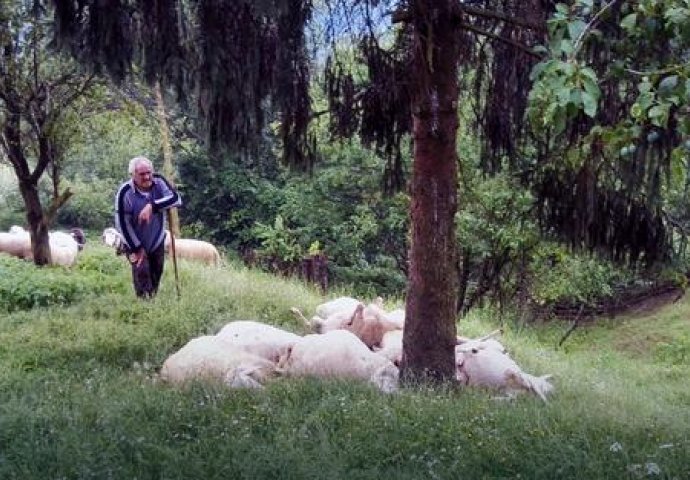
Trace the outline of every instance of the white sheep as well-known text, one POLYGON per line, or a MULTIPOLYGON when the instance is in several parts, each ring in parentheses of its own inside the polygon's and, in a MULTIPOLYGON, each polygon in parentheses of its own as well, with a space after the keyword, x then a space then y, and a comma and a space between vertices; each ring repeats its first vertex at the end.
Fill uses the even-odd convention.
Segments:
POLYGON ((276 363, 286 350, 297 342, 301 336, 270 325, 254 321, 234 321, 225 325, 216 335, 220 339, 235 349, 241 349, 248 352, 276 363))
POLYGON ((78 253, 81 249, 80 245, 75 239, 72 234, 57 231, 49 233, 49 242, 51 254, 51 263, 57 265, 69 267, 75 264, 78 253))
POLYGON ((456 344, 462 346, 461 351, 470 351, 474 349, 494 349, 502 353, 507 354, 507 350, 504 345, 497 341, 494 337, 502 333, 502 329, 497 329, 482 337, 478 338, 472 338, 461 336, 457 336, 456 344))
POLYGON ((339 297, 316 306, 315 315, 323 319, 327 318, 337 312, 346 311, 353 312, 354 310, 361 302, 355 298, 344 296, 346 297, 339 297))
POLYGON ((538 395, 543 401, 547 401, 546 397, 554 388, 549 381, 551 375, 536 376, 523 372, 516 362, 506 354, 494 348, 484 348, 468 347, 463 344, 456 346, 456 379, 464 385, 484 387, 501 390, 511 394, 521 391, 527 391, 538 395))
POLYGON ((403 330, 398 329, 389 331, 384 334, 380 343, 380 347, 372 349, 374 352, 386 358, 399 367, 402 363, 403 343, 403 330))
POLYGON ((386 312, 380 306, 377 301, 366 306, 359 304, 355 310, 349 321, 344 324, 342 328, 355 334, 370 348, 380 347, 383 338, 386 333, 391 331, 400 330, 398 323, 389 320, 386 312))
MULTIPOLYGON (((182 238, 175 238, 175 248, 176 258, 201 262, 211 266, 218 266, 221 262, 221 257, 216 247, 208 242, 201 240, 182 238)), ((172 247, 171 246, 170 234, 167 230, 164 244, 166 253, 171 254, 172 247)))
POLYGON ((270 361, 240 349, 234 349, 219 337, 209 335, 192 339, 178 351, 168 357, 163 364, 160 371, 160 377, 165 381, 176 384, 181 384, 194 380, 207 379, 225 382, 234 387, 260 387, 275 371, 276 365, 270 361))
POLYGON ((399 329, 399 323, 388 318, 388 315, 382 307, 383 300, 379 297, 365 307, 362 302, 353 303, 349 297, 343 297, 333 302, 341 305, 342 309, 332 308, 321 308, 316 310, 323 313, 332 312, 325 318, 316 314, 311 320, 307 320, 300 310, 294 307, 290 310, 312 330, 317 333, 325 333, 336 330, 347 330, 356 334, 370 348, 378 347, 384 334, 388 331, 399 329))
POLYGON ((323 334, 312 334, 304 336, 292 346, 280 360, 278 366, 278 372, 288 376, 306 376, 324 378, 341 378, 365 380, 371 382, 384 392, 391 392, 396 390, 398 386, 398 368, 391 362, 380 355, 374 353, 358 338, 353 333, 343 330, 336 330, 323 334))
POLYGON ((0 253, 5 253, 20 258, 32 258, 30 239, 27 232, 26 234, 22 233, 16 233, 0 232, 0 253))
MULTIPOLYGON (((51 264, 69 267, 76 263, 77 256, 80 249, 80 244, 75 240, 74 235, 59 231, 49 232, 49 246, 51 254, 51 264)), ((0 252, 4 252, 19 258, 29 259, 33 259, 33 254, 31 244, 30 233, 22 228, 18 227, 13 229, 13 233, 0 232, 0 252)))

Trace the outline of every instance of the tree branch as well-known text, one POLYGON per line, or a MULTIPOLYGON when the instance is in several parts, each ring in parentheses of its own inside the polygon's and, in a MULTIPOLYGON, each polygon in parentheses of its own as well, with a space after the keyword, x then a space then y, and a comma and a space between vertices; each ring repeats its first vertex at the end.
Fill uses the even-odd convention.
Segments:
POLYGON ((594 16, 588 23, 579 35, 574 45, 573 49, 572 58, 576 57, 577 53, 580 48, 585 35, 594 25, 605 11, 619 0, 613 0, 608 3, 604 5, 594 16))
POLYGON ((499 35, 492 33, 471 25, 460 22, 457 24, 462 28, 475 33, 510 45, 521 50, 526 53, 537 58, 542 59, 541 55, 538 54, 532 50, 526 45, 508 38, 502 37, 499 35))
MULTIPOLYGON (((510 16, 506 14, 495 11, 460 4, 457 9, 462 13, 472 16, 486 18, 500 21, 520 27, 540 31, 544 30, 544 26, 525 19, 510 16)), ((399 10, 391 14, 392 23, 397 23, 410 22, 412 18, 412 14, 407 10, 399 10)), ((457 14, 455 19, 461 21, 463 15, 457 14)))

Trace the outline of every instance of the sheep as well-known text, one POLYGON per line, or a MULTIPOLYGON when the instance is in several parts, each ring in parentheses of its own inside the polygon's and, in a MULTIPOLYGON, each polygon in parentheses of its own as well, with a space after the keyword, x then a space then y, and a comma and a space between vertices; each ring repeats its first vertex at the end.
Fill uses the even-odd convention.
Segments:
POLYGON ((383 336, 379 348, 374 348, 373 351, 378 354, 386 358, 399 367, 402 363, 403 343, 403 330, 398 329, 386 332, 383 336))
POLYGON ((78 253, 81 249, 80 245, 75 239, 72 234, 57 231, 49 233, 49 240, 51 255, 51 263, 57 265, 69 267, 75 264, 78 253))
POLYGON ((0 232, 0 251, 19 258, 31 258, 31 245, 28 233, 16 233, 0 232))
MULTIPOLYGON (((179 238, 175 238, 175 248, 176 258, 189 260, 200 261, 208 265, 215 266, 220 265, 221 257, 216 247, 210 243, 202 240, 179 238)), ((167 230, 164 244, 166 253, 170 254, 172 248, 170 238, 170 234, 167 230)))
POLYGON ((457 336, 456 344, 462 346, 461 350, 466 351, 470 351, 474 349, 494 349, 502 353, 507 354, 508 352, 504 345, 492 338, 502 333, 502 329, 498 329, 480 338, 475 339, 462 336, 457 336))
POLYGON ((382 339, 387 332, 391 331, 400 330, 398 324, 388 319, 386 312, 380 307, 378 302, 374 302, 365 307, 361 302, 356 308, 349 321, 342 326, 343 329, 350 331, 356 335, 370 348, 380 347, 382 339))
POLYGON ((301 336, 263 323, 252 321, 234 321, 225 325, 216 335, 219 338, 236 349, 241 349, 265 359, 277 363, 282 354, 299 340, 301 336))
POLYGON ((546 402, 546 397, 554 388, 549 382, 551 375, 536 376, 526 373, 506 354, 494 348, 484 348, 468 347, 463 344, 456 346, 456 379, 464 385, 485 387, 505 391, 511 395, 520 391, 527 391, 535 394, 546 402))
POLYGON ((373 383, 381 390, 385 392, 391 392, 396 390, 398 386, 398 369, 394 364, 385 358, 370 351, 362 341, 352 333, 344 330, 337 330, 322 334, 310 334, 303 337, 285 352, 279 361, 277 372, 289 376, 307 376, 323 378, 343 378, 364 380, 373 383))
MULTIPOLYGON (((77 255, 80 249, 80 244, 75 240, 74 235, 59 231, 49 232, 49 246, 51 254, 51 264, 69 267, 76 263, 77 255)), ((33 255, 31 243, 30 233, 21 227, 13 226, 13 233, 0 232, 0 252, 4 252, 17 257, 27 259, 33 259, 33 255)))
POLYGON ((392 330, 400 329, 400 323, 389 318, 387 313, 382 309, 383 299, 379 296, 371 303, 365 307, 363 303, 349 297, 342 297, 317 307, 317 313, 328 314, 327 318, 317 314, 309 321, 296 306, 291 309, 292 313, 302 320, 309 329, 317 333, 326 333, 330 331, 342 329, 348 330, 356 334, 369 348, 378 347, 385 332, 392 330))
POLYGON ((399 329, 403 330, 405 321, 405 310, 402 308, 398 308, 387 313, 388 320, 397 324, 399 329))
POLYGON ((316 307, 315 315, 323 319, 327 318, 337 312, 344 311, 354 312, 354 310, 361 302, 355 298, 349 297, 340 297, 321 304, 316 307))
POLYGON ((191 340, 179 350, 167 358, 160 369, 159 375, 162 380, 174 384, 183 384, 194 380, 207 379, 225 382, 232 387, 260 387, 275 371, 276 365, 270 361, 241 349, 235 349, 228 345, 226 341, 214 335, 208 335, 195 338, 191 340))
POLYGON ((119 255, 128 254, 128 247, 119 231, 112 227, 108 227, 102 232, 101 239, 102 243, 110 247, 115 248, 116 254, 119 255))

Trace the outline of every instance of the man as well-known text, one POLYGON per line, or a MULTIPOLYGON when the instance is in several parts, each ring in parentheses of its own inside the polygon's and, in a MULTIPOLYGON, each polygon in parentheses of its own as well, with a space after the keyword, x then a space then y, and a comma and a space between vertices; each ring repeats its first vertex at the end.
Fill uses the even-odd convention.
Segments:
POLYGON ((134 289, 138 297, 151 298, 157 293, 164 266, 164 241, 166 232, 164 211, 182 204, 180 196, 163 176, 154 173, 152 162, 145 157, 139 156, 130 160, 128 169, 131 179, 123 183, 119 188, 115 198, 115 224, 130 252, 128 257, 131 264, 134 289))

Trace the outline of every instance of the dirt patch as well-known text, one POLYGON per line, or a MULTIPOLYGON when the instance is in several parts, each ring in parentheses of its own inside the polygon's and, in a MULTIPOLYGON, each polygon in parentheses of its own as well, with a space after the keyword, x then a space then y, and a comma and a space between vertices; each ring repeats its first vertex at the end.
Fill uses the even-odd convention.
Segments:
POLYGON ((602 300, 593 305, 569 303, 558 303, 540 307, 533 317, 544 321, 552 317, 566 320, 590 321, 604 317, 613 318, 620 315, 645 316, 652 314, 665 306, 676 302, 682 298, 685 291, 674 283, 669 282, 665 283, 658 283, 621 289, 613 296, 602 300))

